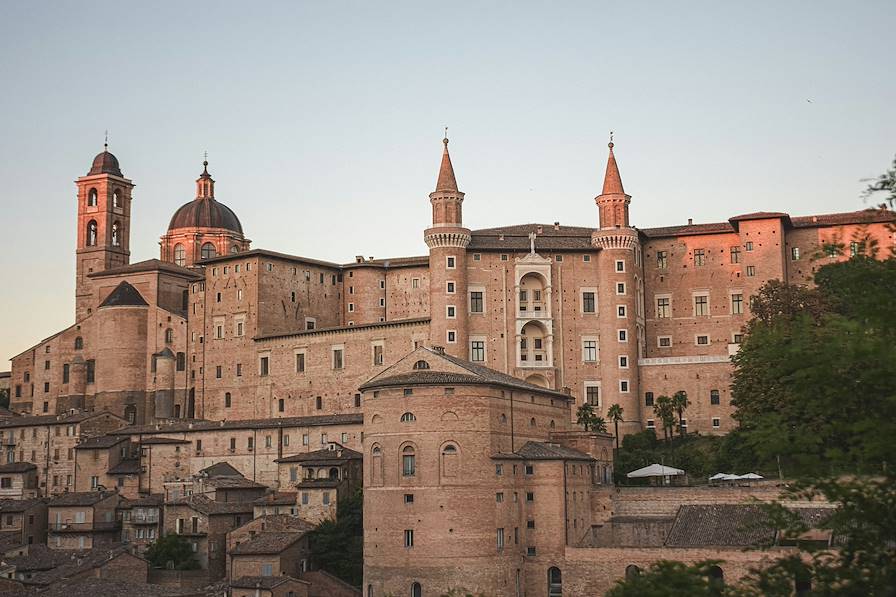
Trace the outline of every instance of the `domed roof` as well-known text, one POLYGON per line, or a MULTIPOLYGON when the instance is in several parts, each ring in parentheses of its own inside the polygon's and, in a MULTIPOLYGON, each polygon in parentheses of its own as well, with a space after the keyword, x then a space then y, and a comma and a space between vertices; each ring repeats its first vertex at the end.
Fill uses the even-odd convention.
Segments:
POLYGON ((201 197, 184 204, 174 214, 170 222, 168 230, 199 227, 214 228, 222 228, 243 234, 241 223, 233 211, 225 205, 210 197, 201 197))
POLYGON ((115 156, 106 150, 104 150, 94 158, 91 169, 88 173, 88 176, 100 174, 112 174, 118 176, 123 176, 122 172, 121 172, 118 160, 115 156))

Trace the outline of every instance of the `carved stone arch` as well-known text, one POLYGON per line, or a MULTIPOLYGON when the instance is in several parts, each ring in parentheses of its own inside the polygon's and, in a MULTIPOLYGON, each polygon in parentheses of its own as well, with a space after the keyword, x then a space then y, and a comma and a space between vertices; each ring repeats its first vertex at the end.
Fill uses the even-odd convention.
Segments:
POLYGON ((440 479, 444 482, 452 482, 458 475, 460 470, 461 452, 458 442, 454 440, 447 440, 440 445, 439 452, 439 465, 440 479))
POLYGON ((548 388, 549 386, 547 379, 541 374, 533 374, 528 376, 525 380, 527 382, 540 387, 548 388))

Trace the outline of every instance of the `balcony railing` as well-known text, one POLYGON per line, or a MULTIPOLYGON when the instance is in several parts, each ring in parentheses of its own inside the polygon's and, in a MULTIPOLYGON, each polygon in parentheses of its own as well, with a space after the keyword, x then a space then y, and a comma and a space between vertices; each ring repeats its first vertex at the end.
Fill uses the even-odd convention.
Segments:
POLYGON ((121 529, 121 521, 94 521, 92 522, 51 522, 49 526, 49 531, 57 533, 67 533, 106 532, 117 531, 121 529))

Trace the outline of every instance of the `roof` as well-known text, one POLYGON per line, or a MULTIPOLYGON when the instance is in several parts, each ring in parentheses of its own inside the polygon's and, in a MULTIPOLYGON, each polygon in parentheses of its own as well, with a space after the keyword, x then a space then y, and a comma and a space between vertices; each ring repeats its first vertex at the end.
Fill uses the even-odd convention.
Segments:
POLYGON ((598 251, 592 244, 591 239, 594 229, 586 227, 564 226, 557 224, 538 224, 534 223, 476 230, 471 231, 471 241, 467 248, 468 253, 483 250, 529 252, 530 248, 529 233, 536 232, 535 244, 537 252, 552 251, 598 251))
POLYGON ((116 595, 126 595, 130 597, 160 597, 193 596, 205 594, 201 590, 182 589, 155 584, 135 583, 113 580, 87 577, 74 579, 70 581, 56 583, 39 594, 43 597, 92 597, 116 595))
POLYGON ((23 512, 37 505, 44 504, 46 500, 42 498, 33 498, 31 499, 23 499, 19 500, 7 499, 0 500, 0 513, 23 512))
POLYGON ((249 540, 240 543, 230 551, 230 555, 272 555, 280 553, 300 540, 305 534, 305 532, 269 532, 265 531, 257 534, 249 540))
POLYGON ((23 473, 37 468, 35 464, 28 462, 12 462, 14 463, 0 464, 0 473, 23 473))
POLYGON ((158 437, 148 437, 140 440, 141 445, 154 445, 177 444, 186 444, 190 443, 189 440, 182 439, 178 438, 158 437))
POLYGON ((139 474, 141 471, 141 466, 138 458, 126 458, 128 459, 123 459, 115 465, 107 470, 107 474, 114 475, 128 475, 139 474))
MULTIPOLYGON (((151 425, 131 426, 112 431, 111 433, 133 435, 197 431, 205 431, 215 429, 263 429, 285 427, 304 427, 349 424, 361 424, 363 420, 363 414, 334 414, 330 415, 237 420, 221 421, 195 420, 189 421, 176 421, 151 425)), ((149 438, 143 438, 140 442, 146 444, 149 438)), ((4 424, 0 423, 0 429, 4 424)))
POLYGON ((94 437, 86 438, 76 445, 74 449, 107 449, 127 440, 127 438, 117 436, 106 435, 94 437))
POLYGON ((553 443, 529 441, 515 452, 511 453, 496 453, 492 458, 500 459, 509 458, 518 458, 526 460, 573 460, 594 461, 593 457, 585 453, 553 443))
POLYGON ((294 485, 297 489, 332 489, 337 488, 344 482, 336 479, 304 479, 294 485))
POLYGON ((202 495, 191 495, 171 500, 166 504, 173 505, 187 506, 196 511, 206 515, 220 515, 233 514, 252 513, 254 508, 251 502, 220 502, 212 500, 206 496, 202 495))
POLYGON ((222 476, 224 477, 213 477, 206 480, 205 483, 217 489, 266 489, 267 486, 248 479, 242 476, 234 477, 222 476))
POLYGON ((253 506, 282 505, 295 505, 297 500, 297 492, 284 492, 278 491, 266 495, 253 501, 253 506))
POLYGON ((142 496, 135 499, 123 499, 119 505, 119 509, 129 509, 135 507, 161 507, 164 503, 164 498, 163 494, 153 494, 146 496, 142 496))
POLYGON ((242 473, 227 462, 218 462, 200 470, 198 474, 210 477, 230 476, 235 477, 243 477, 242 473))
POLYGON ((291 581, 302 584, 311 584, 306 581, 299 580, 286 575, 279 576, 245 576, 231 581, 230 586, 234 588, 254 588, 271 589, 291 581))
POLYGON ((122 281, 106 298, 100 305, 100 308, 104 307, 123 306, 149 306, 138 290, 126 281, 122 281))
POLYGON ((359 386, 362 391, 385 387, 398 387, 412 385, 496 385, 524 391, 535 392, 569 400, 572 396, 558 391, 538 386, 481 365, 421 346, 404 358, 416 353, 433 355, 436 363, 440 359, 450 362, 468 373, 459 373, 451 371, 439 371, 436 364, 430 363, 431 368, 392 375, 388 375, 393 366, 359 386))
POLYGON ((766 511, 759 505, 720 504, 716 505, 681 505, 664 545, 671 547, 748 546, 773 543, 776 531, 771 525, 766 511))
POLYGON ((214 263, 236 259, 242 259, 255 256, 260 257, 265 257, 283 260, 295 263, 302 263, 319 266, 336 270, 341 268, 340 264, 331 262, 263 249, 252 249, 235 254, 220 255, 200 261, 204 264, 214 263))
POLYGON ((87 176, 91 176, 101 174, 110 174, 123 177, 118 160, 115 156, 106 150, 96 155, 87 176))
POLYGON ((49 503, 49 507, 80 506, 92 506, 110 497, 119 495, 115 492, 101 491, 90 491, 86 492, 72 492, 64 493, 51 499, 49 503))
POLYGON ((267 514, 259 516, 244 524, 240 529, 251 526, 256 533, 261 532, 303 532, 313 530, 316 525, 297 516, 286 514, 267 514))
POLYGON ((392 268, 419 266, 429 266, 429 255, 415 256, 394 258, 366 259, 345 264, 341 266, 344 269, 352 269, 364 267, 375 267, 387 269, 392 268))
POLYGON ((685 236, 711 234, 734 233, 735 231, 734 227, 728 222, 720 223, 697 224, 639 229, 640 233, 649 238, 657 238, 677 236, 685 236))
POLYGON ((337 332, 353 332, 366 329, 394 327, 398 326, 428 323, 431 318, 411 318, 384 322, 377 322, 352 326, 343 326, 324 328, 317 328, 313 330, 307 330, 263 336, 256 336, 254 340, 267 340, 294 337, 319 335, 337 332))
POLYGON ((624 191, 618 167, 613 150, 614 145, 612 141, 608 145, 609 149, 609 153, 601 195, 616 194, 624 194, 624 191))
POLYGON ((685 470, 654 463, 648 466, 632 471, 627 474, 627 478, 635 478, 658 477, 685 475, 685 470))
POLYGON ((448 149, 449 140, 446 136, 443 140, 443 152, 435 192, 441 192, 445 191, 452 192, 457 192, 458 190, 456 179, 448 149))
POLYGON ((168 227, 168 231, 187 228, 214 228, 228 230, 242 235, 243 231, 240 221, 234 212, 224 204, 211 197, 199 197, 183 205, 177 209, 171 219, 168 227))
POLYGON ((73 414, 57 415, 26 415, 14 417, 6 419, 0 419, 0 429, 37 426, 50 425, 66 425, 81 422, 96 416, 107 415, 119 418, 115 415, 106 411, 99 412, 81 412, 73 414))
POLYGON ((896 219, 896 212, 885 209, 868 208, 863 210, 839 213, 791 217, 791 221, 794 228, 805 228, 829 226, 853 224, 862 224, 892 222, 896 219))
POLYGON ((362 459, 363 455, 361 453, 345 447, 333 441, 333 449, 326 448, 309 452, 296 454, 274 460, 279 463, 306 462, 338 463, 356 459, 362 459))
POLYGON ((128 274, 148 272, 164 272, 198 280, 204 279, 202 275, 193 270, 157 259, 149 259, 143 261, 108 269, 101 271, 88 274, 88 277, 93 278, 113 276, 128 274))

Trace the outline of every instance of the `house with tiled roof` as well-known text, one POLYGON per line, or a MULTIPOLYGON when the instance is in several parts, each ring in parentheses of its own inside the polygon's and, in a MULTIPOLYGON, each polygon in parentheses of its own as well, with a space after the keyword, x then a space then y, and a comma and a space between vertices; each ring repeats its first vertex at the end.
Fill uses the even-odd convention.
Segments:
POLYGON ((308 452, 301 452, 278 459, 280 486, 295 489, 296 493, 297 514, 306 520, 318 522, 338 516, 338 502, 362 487, 362 454, 335 442, 329 442, 325 448, 308 452))

